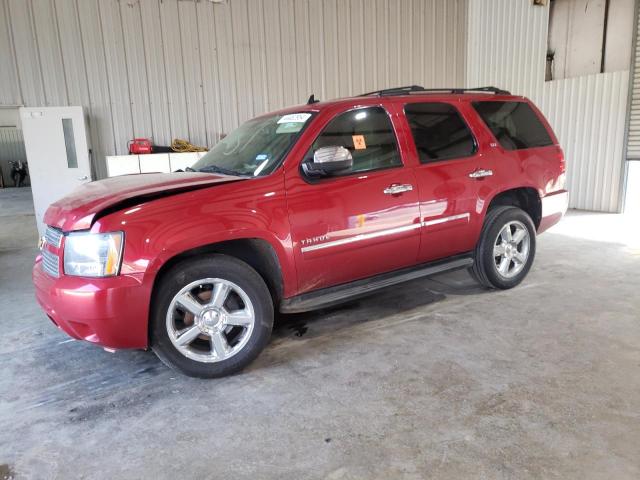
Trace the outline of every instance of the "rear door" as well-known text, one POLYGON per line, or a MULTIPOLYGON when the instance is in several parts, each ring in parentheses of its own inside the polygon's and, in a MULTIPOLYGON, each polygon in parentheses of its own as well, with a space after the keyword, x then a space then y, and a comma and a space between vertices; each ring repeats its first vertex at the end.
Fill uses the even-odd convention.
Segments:
POLYGON ((484 159, 479 153, 477 133, 472 130, 463 112, 469 106, 461 102, 429 101, 404 104, 407 126, 409 149, 417 159, 415 171, 419 193, 422 233, 419 261, 424 262, 470 251, 476 242, 482 221, 483 206, 481 201, 485 175, 491 174, 483 166, 484 159))
POLYGON ((317 148, 329 146, 343 146, 351 152, 354 160, 353 169, 340 175, 326 178, 307 178, 299 165, 286 172, 287 199, 294 251, 298 273, 300 293, 339 284, 412 265, 416 262, 420 238, 418 195, 413 170, 403 165, 394 127, 387 111, 379 106, 359 108, 339 113, 329 119, 304 156, 303 161, 311 158, 317 148))

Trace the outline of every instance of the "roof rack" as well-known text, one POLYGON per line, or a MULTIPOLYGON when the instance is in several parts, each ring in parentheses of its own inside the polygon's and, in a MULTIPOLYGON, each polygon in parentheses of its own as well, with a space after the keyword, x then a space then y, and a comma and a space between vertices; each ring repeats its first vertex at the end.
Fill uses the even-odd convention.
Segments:
POLYGON ((435 93, 438 92, 456 94, 462 94, 466 92, 477 92, 510 95, 509 91, 490 86, 473 88, 437 88, 427 89, 421 86, 415 85, 398 87, 369 92, 359 96, 373 96, 371 95, 383 96, 406 95, 406 94, 431 92, 435 93))

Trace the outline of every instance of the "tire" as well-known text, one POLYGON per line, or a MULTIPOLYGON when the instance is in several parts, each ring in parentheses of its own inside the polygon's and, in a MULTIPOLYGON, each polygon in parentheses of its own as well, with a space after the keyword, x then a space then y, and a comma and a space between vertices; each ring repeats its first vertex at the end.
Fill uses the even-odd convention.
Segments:
POLYGON ((270 293, 262 277, 251 267, 238 259, 223 255, 208 255, 183 261, 173 267, 163 275, 154 292, 150 325, 150 344, 154 352, 166 365, 191 377, 214 378, 235 374, 254 360, 267 345, 273 327, 274 309, 270 293))
POLYGON ((470 270, 471 275, 480 283, 488 288, 507 289, 512 288, 521 283, 528 273, 534 261, 536 248, 536 231, 533 222, 528 214, 520 208, 509 206, 499 206, 492 209, 487 213, 479 241, 474 252, 474 263, 470 270), (506 241, 510 237, 510 242, 506 241))

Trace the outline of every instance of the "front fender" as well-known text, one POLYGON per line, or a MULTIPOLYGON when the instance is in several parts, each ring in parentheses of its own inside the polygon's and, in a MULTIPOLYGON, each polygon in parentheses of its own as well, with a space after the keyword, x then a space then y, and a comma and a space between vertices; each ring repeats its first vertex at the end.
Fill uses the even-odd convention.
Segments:
POLYGON ((141 204, 127 210, 115 212, 99 219, 92 227, 92 232, 120 230, 125 231, 125 244, 121 274, 144 273, 144 283, 152 286, 159 270, 172 258, 188 251, 221 242, 243 239, 258 239, 267 242, 275 252, 281 267, 284 296, 294 295, 297 287, 297 279, 287 212, 283 178, 277 173, 268 177, 189 192, 141 204))

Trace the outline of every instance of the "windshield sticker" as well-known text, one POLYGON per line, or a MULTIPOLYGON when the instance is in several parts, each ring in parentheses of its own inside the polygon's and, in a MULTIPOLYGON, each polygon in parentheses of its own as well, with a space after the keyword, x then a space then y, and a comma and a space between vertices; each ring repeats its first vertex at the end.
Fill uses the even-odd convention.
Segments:
POLYGON ((366 146, 365 139, 363 135, 353 135, 352 138, 355 150, 362 150, 367 148, 366 146))
POLYGON ((267 159, 268 157, 268 155, 266 154, 258 154, 255 158, 256 161, 262 161, 267 159))
POLYGON ((296 113, 294 114, 288 114, 283 116, 278 120, 277 124, 296 123, 305 123, 311 115, 310 113, 296 113))
POLYGON ((284 134, 297 133, 301 130, 304 125, 304 122, 290 122, 286 123, 283 123, 277 126, 275 134, 284 134))

